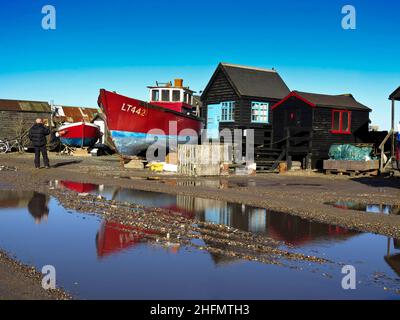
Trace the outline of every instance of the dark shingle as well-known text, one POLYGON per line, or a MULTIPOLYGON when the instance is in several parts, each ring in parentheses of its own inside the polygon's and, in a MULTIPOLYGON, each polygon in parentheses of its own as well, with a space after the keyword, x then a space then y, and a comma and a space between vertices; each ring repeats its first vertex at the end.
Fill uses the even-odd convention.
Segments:
POLYGON ((0 99, 0 111, 19 111, 40 112, 46 112, 50 113, 51 109, 50 105, 46 102, 42 101, 32 101, 18 100, 4 99, 0 99))
POLYGON ((391 100, 395 100, 400 101, 400 87, 399 87, 390 95, 389 99, 391 100))
POLYGON ((297 94, 317 106, 323 107, 327 107, 343 109, 347 108, 365 110, 372 110, 364 105, 358 102, 351 94, 333 95, 320 94, 310 93, 305 92, 293 91, 297 94))
POLYGON ((283 99, 290 91, 289 89, 278 73, 274 70, 270 70, 223 63, 222 66, 230 80, 237 90, 240 95, 244 96, 265 98, 283 99))

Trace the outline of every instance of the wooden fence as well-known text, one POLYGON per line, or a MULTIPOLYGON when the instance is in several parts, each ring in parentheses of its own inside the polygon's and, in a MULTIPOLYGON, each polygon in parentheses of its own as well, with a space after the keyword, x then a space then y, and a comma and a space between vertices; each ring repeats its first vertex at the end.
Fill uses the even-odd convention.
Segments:
POLYGON ((227 164, 232 163, 232 148, 221 144, 206 144, 202 145, 178 145, 178 173, 183 175, 192 176, 213 176, 220 175, 221 169, 221 164, 225 163, 227 164))

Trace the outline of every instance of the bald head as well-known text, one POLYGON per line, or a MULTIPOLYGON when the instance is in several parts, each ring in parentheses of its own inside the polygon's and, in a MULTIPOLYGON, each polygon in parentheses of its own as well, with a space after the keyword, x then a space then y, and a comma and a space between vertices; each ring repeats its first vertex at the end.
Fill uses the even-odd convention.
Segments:
POLYGON ((43 123, 43 119, 39 118, 38 118, 35 120, 36 124, 42 124, 43 123))

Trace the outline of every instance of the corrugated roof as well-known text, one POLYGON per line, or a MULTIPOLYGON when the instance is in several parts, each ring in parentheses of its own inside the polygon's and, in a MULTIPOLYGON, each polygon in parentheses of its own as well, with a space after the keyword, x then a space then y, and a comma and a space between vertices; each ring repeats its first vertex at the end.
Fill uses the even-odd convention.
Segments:
POLYGON ((225 63, 221 63, 222 67, 232 83, 240 95, 244 96, 264 98, 269 98, 282 99, 291 91, 289 89, 278 73, 274 70, 251 67, 225 63))
POLYGON ((317 106, 343 109, 344 108, 358 109, 363 110, 367 110, 371 111, 371 109, 357 101, 351 94, 334 95, 320 94, 304 92, 296 91, 292 91, 295 93, 317 106))
POLYGON ((94 108, 75 107, 73 106, 57 106, 57 116, 61 121, 72 122, 79 122, 83 120, 90 122, 91 122, 100 111, 100 109, 94 108))
POLYGON ((15 111, 38 112, 42 112, 51 113, 51 108, 49 104, 47 102, 43 101, 36 101, 18 100, 4 99, 0 99, 0 111, 15 111))
POLYGON ((390 95, 389 99, 391 100, 395 100, 400 101, 400 87, 399 87, 390 95))

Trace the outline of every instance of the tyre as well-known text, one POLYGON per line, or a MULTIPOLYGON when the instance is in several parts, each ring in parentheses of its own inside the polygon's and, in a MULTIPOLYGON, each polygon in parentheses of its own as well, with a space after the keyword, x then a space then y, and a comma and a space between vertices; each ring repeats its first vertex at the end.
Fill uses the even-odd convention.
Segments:
POLYGON ((0 143, 0 154, 2 153, 6 153, 8 150, 8 146, 4 143, 0 143))

